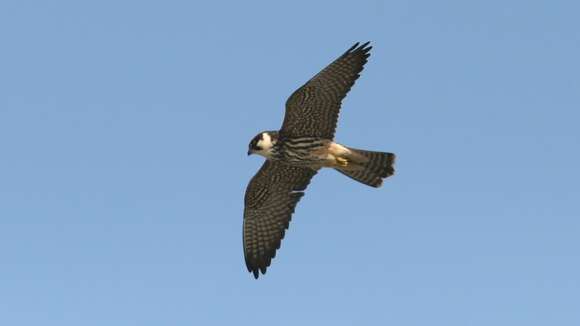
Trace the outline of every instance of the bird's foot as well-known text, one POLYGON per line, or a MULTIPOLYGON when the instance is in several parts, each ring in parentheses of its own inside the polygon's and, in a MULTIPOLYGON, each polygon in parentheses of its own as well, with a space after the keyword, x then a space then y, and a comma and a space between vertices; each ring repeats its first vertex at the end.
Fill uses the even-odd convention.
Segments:
POLYGON ((347 167, 349 162, 348 161, 347 159, 340 157, 336 157, 335 159, 338 166, 343 168, 347 167))

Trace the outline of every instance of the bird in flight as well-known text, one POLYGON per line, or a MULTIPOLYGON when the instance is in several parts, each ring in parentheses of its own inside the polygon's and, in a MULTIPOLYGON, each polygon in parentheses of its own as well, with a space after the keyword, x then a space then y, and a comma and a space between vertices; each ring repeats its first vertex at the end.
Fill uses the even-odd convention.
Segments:
POLYGON ((277 131, 264 131, 255 136, 249 144, 248 155, 258 154, 266 158, 265 162, 247 186, 244 202, 243 242, 245 261, 248 271, 258 278, 260 272, 264 274, 279 248, 296 206, 313 176, 323 167, 331 168, 363 184, 374 187, 381 187, 383 179, 394 174, 395 154, 357 149, 334 142, 334 135, 342 101, 358 77, 370 54, 371 47, 368 42, 361 45, 357 43, 293 93, 287 100, 285 115, 281 129, 277 131))

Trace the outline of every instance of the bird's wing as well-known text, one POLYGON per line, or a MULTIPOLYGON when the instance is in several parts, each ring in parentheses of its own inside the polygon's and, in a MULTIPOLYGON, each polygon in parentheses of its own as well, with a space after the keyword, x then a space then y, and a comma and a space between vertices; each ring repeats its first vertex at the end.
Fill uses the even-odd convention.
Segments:
POLYGON ((245 261, 249 272, 253 273, 255 278, 258 278, 259 272, 265 273, 276 253, 287 229, 296 205, 302 196, 311 179, 317 171, 309 168, 295 167, 267 160, 252 179, 246 189, 243 230, 243 240, 245 261))
POLYGON ((285 117, 280 133, 289 137, 314 136, 333 140, 342 100, 354 84, 369 56, 371 48, 368 42, 361 45, 357 43, 292 94, 287 100, 285 117))

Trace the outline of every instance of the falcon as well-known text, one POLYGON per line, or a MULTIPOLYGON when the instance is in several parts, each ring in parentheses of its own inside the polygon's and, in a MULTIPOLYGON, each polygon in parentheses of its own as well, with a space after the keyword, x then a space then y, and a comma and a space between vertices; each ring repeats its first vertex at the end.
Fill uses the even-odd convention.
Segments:
POLYGON ((249 144, 248 155, 259 154, 267 159, 247 187, 244 202, 243 242, 245 261, 248 270, 257 280, 260 272, 264 275, 279 248, 296 206, 314 175, 322 168, 331 168, 359 182, 372 187, 380 187, 384 179, 394 174, 395 155, 391 153, 363 150, 345 146, 333 141, 342 100, 358 78, 370 54, 371 47, 368 42, 361 45, 355 44, 339 57, 298 89, 287 99, 285 115, 281 129, 277 131, 264 131, 255 136, 249 144))

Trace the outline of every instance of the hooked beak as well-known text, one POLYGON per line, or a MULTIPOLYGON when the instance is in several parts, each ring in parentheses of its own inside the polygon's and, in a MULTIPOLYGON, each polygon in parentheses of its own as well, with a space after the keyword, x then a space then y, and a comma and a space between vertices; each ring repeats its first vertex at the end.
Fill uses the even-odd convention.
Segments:
POLYGON ((249 157, 252 153, 252 151, 250 150, 248 150, 247 154, 249 157))

